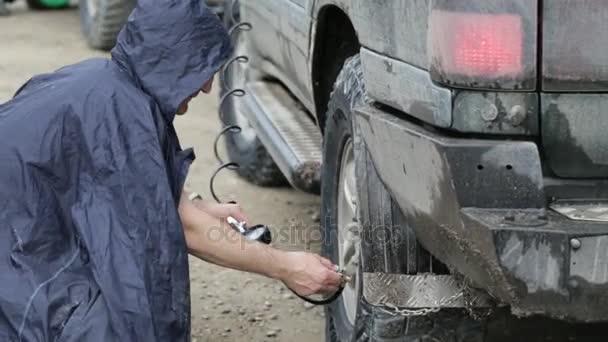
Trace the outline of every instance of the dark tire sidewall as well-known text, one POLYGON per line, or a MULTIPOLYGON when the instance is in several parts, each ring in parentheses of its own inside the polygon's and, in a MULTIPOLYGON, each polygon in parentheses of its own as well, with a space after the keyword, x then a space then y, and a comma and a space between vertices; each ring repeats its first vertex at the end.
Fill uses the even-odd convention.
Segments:
MULTIPOLYGON (((325 128, 324 147, 323 153, 324 157, 321 184, 323 229, 325 236, 322 251, 323 256, 338 264, 338 229, 337 224, 339 185, 339 180, 344 149, 349 138, 355 144, 355 136, 351 104, 353 99, 346 94, 343 83, 337 84, 329 103, 325 128)), ((360 300, 354 326, 349 322, 341 296, 333 303, 326 307, 326 341, 355 341, 361 333, 358 327, 363 314, 360 300)), ((347 61, 342 72, 349 73, 347 61)))
MULTIPOLYGON (((326 136, 324 156, 333 156, 333 158, 325 158, 323 165, 322 180, 322 213, 325 238, 322 252, 323 256, 329 259, 334 263, 338 263, 338 252, 337 201, 339 193, 338 185, 343 151, 347 141, 352 138, 352 122, 350 119, 350 114, 340 113, 336 113, 329 121, 326 127, 327 137, 326 136)), ((351 335, 354 328, 348 321, 343 302, 341 297, 333 303, 326 307, 326 313, 329 320, 327 333, 331 335, 337 334, 337 341, 343 341, 346 337, 351 335)))
POLYGON ((129 15, 136 5, 136 0, 123 0, 119 4, 108 0, 98 0, 98 8, 95 18, 89 14, 88 1, 79 1, 79 13, 82 33, 86 39, 89 46, 95 49, 108 50, 114 47, 116 40, 121 28, 126 22, 129 15), (122 6, 117 8, 117 5, 122 6))

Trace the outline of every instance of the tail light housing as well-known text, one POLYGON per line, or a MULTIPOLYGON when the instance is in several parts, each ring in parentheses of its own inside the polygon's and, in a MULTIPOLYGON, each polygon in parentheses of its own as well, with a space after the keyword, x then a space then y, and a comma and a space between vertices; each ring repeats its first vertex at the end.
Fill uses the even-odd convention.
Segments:
POLYGON ((533 90, 536 85, 536 66, 537 12, 536 0, 501 0, 463 1, 438 0, 434 2, 429 25, 429 37, 428 42, 431 72, 434 79, 441 83, 464 88, 507 89, 533 90))

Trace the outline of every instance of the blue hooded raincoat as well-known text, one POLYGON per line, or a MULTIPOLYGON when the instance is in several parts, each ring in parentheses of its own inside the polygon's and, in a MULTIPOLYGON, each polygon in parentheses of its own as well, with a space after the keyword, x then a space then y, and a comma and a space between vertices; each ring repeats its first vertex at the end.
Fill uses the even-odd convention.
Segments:
POLYGON ((181 149, 172 123, 179 104, 194 93, 222 67, 231 53, 230 40, 219 19, 199 0, 141 0, 120 34, 111 59, 93 59, 63 68, 53 73, 35 76, 22 87, 12 100, 0 106, 0 341, 51 341, 72 342, 143 341, 147 342, 188 341, 190 332, 190 306, 187 250, 177 208, 179 198, 193 154, 181 149))

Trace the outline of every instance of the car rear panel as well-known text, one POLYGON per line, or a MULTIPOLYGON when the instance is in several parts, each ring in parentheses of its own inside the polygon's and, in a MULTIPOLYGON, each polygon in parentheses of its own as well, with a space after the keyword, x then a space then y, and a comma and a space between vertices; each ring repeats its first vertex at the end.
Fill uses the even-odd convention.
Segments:
POLYGON ((564 93, 541 94, 541 109, 542 143, 547 165, 556 176, 564 178, 608 178, 608 94, 564 93))
POLYGON ((608 137, 608 0, 398 0, 387 5, 383 2, 358 0, 353 2, 355 25, 361 33, 363 48, 370 51, 363 60, 370 96, 379 102, 395 108, 432 125, 464 133, 526 137, 532 137, 541 151, 546 176, 575 179, 608 178, 608 137), (431 104, 449 103, 450 97, 452 105, 435 110, 431 104), (446 94, 449 100, 438 100, 436 94, 446 94), (430 79, 417 76, 421 71, 430 74, 430 79), (385 82, 391 77, 397 81, 385 82))
MULTIPOLYGON (((492 97, 489 92, 512 91, 538 93, 538 113, 528 111, 527 117, 540 120, 540 146, 548 175, 563 178, 608 178, 608 108, 608 31, 608 0, 538 0, 471 0, 467 1, 433 0, 429 23, 429 44, 430 72, 436 82, 454 88, 465 88, 484 93, 486 98, 492 97)), ((501 123, 502 117, 507 117, 514 107, 502 114, 500 110, 482 112, 482 121, 477 113, 479 108, 472 106, 453 114, 455 123, 462 121, 462 112, 472 113, 466 120, 476 125, 480 133, 494 133, 486 127, 494 122, 501 123)), ((493 102, 497 109, 501 104, 493 102)), ((472 131, 466 127, 460 131, 472 131)))
POLYGON ((543 41, 542 49, 541 118, 543 151, 549 168, 555 176, 565 178, 606 178, 608 174, 608 118, 608 97, 605 93, 608 89, 608 1, 598 0, 573 1, 568 0, 543 1, 542 11, 543 41))
POLYGON ((582 1, 562 0, 552 0, 543 2, 542 16, 543 20, 543 39, 542 68, 543 73, 542 88, 546 91, 571 91, 575 92, 586 91, 608 91, 608 2, 604 0, 586 0, 582 1))

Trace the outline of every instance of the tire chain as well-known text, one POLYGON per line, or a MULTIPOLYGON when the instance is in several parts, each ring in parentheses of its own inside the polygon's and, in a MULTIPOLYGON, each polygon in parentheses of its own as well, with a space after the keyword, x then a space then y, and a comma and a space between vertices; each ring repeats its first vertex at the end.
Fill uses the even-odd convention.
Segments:
POLYGON ((468 313, 470 317, 477 321, 482 321, 486 319, 491 316, 494 312, 494 307, 490 306, 486 308, 478 308, 474 306, 473 299, 470 293, 471 293, 470 289, 473 289, 468 280, 461 275, 457 276, 457 277, 462 285, 465 308, 468 313))
POLYGON ((442 308, 453 301, 462 297, 464 301, 466 310, 470 317, 477 321, 481 321, 486 319, 493 313, 493 309, 491 307, 487 309, 479 309, 474 307, 472 299, 470 295, 468 295, 468 290, 470 287, 466 281, 461 281, 462 287, 461 285, 460 290, 451 296, 440 301, 432 308, 410 309, 397 307, 389 303, 385 303, 378 309, 382 312, 393 316, 412 317, 417 317, 426 316, 430 314, 440 312, 442 308), (483 311, 480 315, 479 311, 483 311))
POLYGON ((426 316, 432 313, 436 313, 440 311, 442 307, 457 299, 458 299, 464 295, 464 289, 461 290, 449 297, 439 302, 432 308, 411 309, 403 308, 399 308, 391 304, 385 303, 379 310, 385 313, 395 316, 411 317, 415 317, 426 316))

